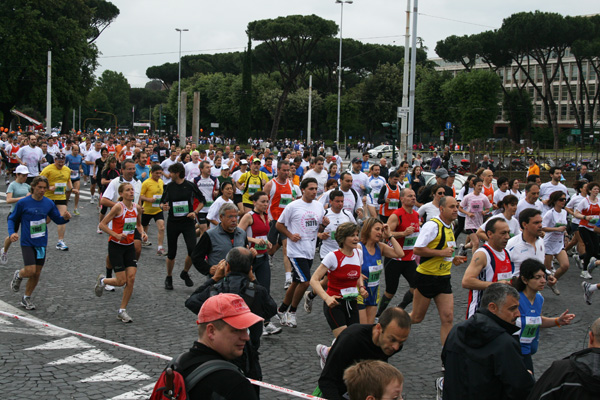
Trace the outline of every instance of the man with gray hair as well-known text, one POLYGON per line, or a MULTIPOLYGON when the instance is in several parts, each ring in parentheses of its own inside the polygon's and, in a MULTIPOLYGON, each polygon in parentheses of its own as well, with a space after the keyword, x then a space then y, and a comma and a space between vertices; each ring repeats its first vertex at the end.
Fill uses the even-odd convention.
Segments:
POLYGON ((531 372, 527 370, 522 358, 519 344, 512 335, 520 329, 514 324, 520 316, 519 307, 519 293, 512 286, 501 283, 494 283, 485 289, 482 296, 480 307, 472 317, 454 326, 450 332, 442 351, 442 358, 445 368, 445 377, 443 383, 443 399, 523 399, 529 394, 534 383, 531 372))
MULTIPOLYGON (((245 247, 248 245, 247 232, 238 227, 238 207, 231 203, 225 203, 219 210, 220 223, 215 227, 207 231, 201 237, 194 249, 191 257, 194 266, 201 274, 208 276, 214 276, 218 266, 221 261, 225 259, 230 250, 236 247, 245 247)), ((256 254, 253 248, 252 251, 256 254)))
POLYGON ((554 361, 535 384, 528 398, 532 400, 566 399, 597 399, 600 392, 600 318, 593 322, 589 329, 588 336, 588 348, 576 352, 561 360, 554 361))

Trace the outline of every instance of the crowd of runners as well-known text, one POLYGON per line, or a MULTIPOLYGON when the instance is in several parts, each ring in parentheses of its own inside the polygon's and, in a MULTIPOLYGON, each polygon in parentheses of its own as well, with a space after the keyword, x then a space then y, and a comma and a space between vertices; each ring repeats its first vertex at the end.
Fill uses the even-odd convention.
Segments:
MULTIPOLYGON (((384 159, 373 162, 366 153, 345 165, 337 151, 315 156, 299 142, 288 141, 275 153, 258 145, 244 151, 239 145, 208 144, 202 149, 180 146, 165 139, 142 139, 106 136, 47 138, 35 134, 1 135, 2 172, 7 183, 8 235, 0 252, 0 264, 7 264, 11 244, 20 240, 24 268, 15 271, 10 286, 17 293, 24 278, 27 284, 20 304, 30 311, 36 307, 31 299, 47 256, 49 222, 57 224, 59 251, 69 251, 65 233, 72 215, 79 215, 79 189, 89 184, 92 203, 97 203, 98 223, 92 230, 108 236, 106 269, 96 277, 95 296, 124 287, 117 317, 124 322, 134 321, 127 309, 143 247, 151 247, 147 232, 157 230, 156 255, 166 256, 164 290, 174 290, 173 274, 178 250, 186 252, 176 274, 187 287, 195 286, 190 270, 194 267, 209 280, 219 281, 231 248, 242 247, 251 249, 253 281, 271 292, 271 274, 285 274, 285 293, 272 316, 262 316, 262 335, 281 334, 283 328, 297 328, 299 309, 311 314, 316 297, 321 297, 324 320, 333 333, 315 348, 326 378, 332 372, 326 360, 335 353, 336 339, 352 325, 376 325, 390 306, 403 276, 410 288, 400 295, 398 309, 412 308, 407 325, 422 323, 433 300, 439 315, 439 337, 443 346, 454 325, 454 297, 450 276, 455 266, 466 264, 461 286, 468 290, 468 309, 455 311, 469 319, 478 312, 485 289, 497 281, 511 285, 519 292, 519 318, 515 318, 523 363, 533 376, 540 329, 571 324, 574 315, 562 310, 542 310, 544 287, 559 296, 562 290, 580 290, 587 305, 600 285, 593 281, 592 271, 600 264, 600 186, 583 167, 567 188, 561 169, 553 167, 549 171, 550 180, 543 183, 533 164, 523 182, 501 176, 494 180, 492 170, 482 169, 466 177, 464 187, 456 189, 454 173, 441 167, 435 170, 435 184, 426 186, 419 166, 410 167, 405 161, 391 171, 384 159), (567 273, 582 275, 581 288, 563 288, 559 281, 567 273), (273 265, 272 258, 280 250, 283 254, 284 271, 273 265), (573 258, 578 269, 569 272, 569 257, 573 258), (178 249, 178 237, 183 236, 186 249, 178 249), (467 237, 464 246, 456 244, 462 233, 467 237)), ((320 394, 329 399, 337 397, 324 377, 320 394)), ((384 351, 385 359, 402 348, 403 336, 392 350, 384 351)))

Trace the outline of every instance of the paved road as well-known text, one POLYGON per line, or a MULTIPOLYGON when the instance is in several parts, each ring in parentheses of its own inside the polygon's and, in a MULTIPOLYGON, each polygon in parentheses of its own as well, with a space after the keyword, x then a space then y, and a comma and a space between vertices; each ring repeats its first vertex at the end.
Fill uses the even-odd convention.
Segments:
MULTIPOLYGON (((96 207, 89 204, 89 191, 81 214, 68 224, 66 242, 71 249, 67 252, 55 251, 56 229, 51 224, 47 262, 33 299, 37 307, 35 311, 26 311, 18 305, 22 293, 16 294, 8 288, 14 269, 22 267, 19 247, 15 245, 10 249, 8 266, 0 266, 0 310, 37 318, 55 325, 166 355, 175 355, 187 349, 196 337, 195 316, 184 307, 183 302, 193 292, 178 277, 174 278, 175 291, 164 291, 165 259, 155 255, 156 247, 144 248, 133 295, 128 310, 135 322, 125 325, 116 318, 122 290, 98 298, 92 293, 96 274, 103 272, 108 237, 96 234, 96 207)), ((166 363, 160 359, 76 336, 34 326, 21 321, 0 317, 0 379, 5 398, 24 398, 145 399, 166 363)), ((261 350, 264 381, 308 393, 315 388, 320 370, 314 345, 331 342, 332 337, 321 311, 322 301, 316 300, 312 315, 298 311, 298 329, 286 328, 282 334, 263 339, 261 350)), ((577 315, 571 327, 546 329, 541 333, 540 348, 533 360, 539 376, 554 359, 561 358, 582 347, 585 333, 590 323, 599 316, 595 306, 587 306, 581 297, 579 270, 570 270, 559 284, 563 295, 557 296, 546 290, 545 316, 554 316, 568 308, 577 315)), ((436 309, 432 306, 424 322, 414 327, 403 351, 392 358, 391 363, 403 371, 406 380, 404 392, 407 399, 435 399, 434 379, 441 374, 439 327, 436 309)), ((452 282, 456 292, 455 322, 462 321, 466 309, 467 291, 459 287, 465 267, 454 267, 452 282)), ((273 296, 279 304, 283 295, 282 257, 280 253, 276 256, 273 271, 273 296)), ((290 398, 278 393, 262 390, 262 399, 290 398)), ((0 203, 0 219, 5 222, 8 206, 0 203)), ((196 272, 191 278, 199 285, 204 279, 196 272)), ((152 225, 150 240, 156 244, 156 229, 152 225)), ((176 261, 176 277, 182 267, 182 257, 176 261)), ((402 281, 398 293, 403 293, 408 286, 402 281)), ((2 224, 0 236, 6 235, 6 225, 2 224)), ((5 191, 4 183, 0 183, 0 193, 5 191)))

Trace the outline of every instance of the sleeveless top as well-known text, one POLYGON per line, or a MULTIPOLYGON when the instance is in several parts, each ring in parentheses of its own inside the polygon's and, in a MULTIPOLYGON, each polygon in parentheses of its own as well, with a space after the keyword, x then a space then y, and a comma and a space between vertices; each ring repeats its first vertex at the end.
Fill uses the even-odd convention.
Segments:
POLYGON ((253 211, 248 212, 252 217, 253 221, 252 225, 248 226, 247 231, 248 236, 257 239, 264 239, 266 244, 261 246, 253 243, 251 244, 256 250, 259 255, 267 253, 267 244, 266 246, 267 236, 270 229, 267 216, 265 213, 264 216, 265 220, 263 220, 259 214, 253 211))
POLYGON ((367 277, 367 281, 364 281, 366 287, 370 288, 379 286, 381 274, 383 270, 383 266, 381 250, 378 243, 375 247, 375 254, 371 255, 367 250, 366 245, 361 242, 363 253, 363 261, 361 271, 363 275, 367 277))
POLYGON ((134 241, 134 234, 136 229, 137 219, 138 211, 137 213, 137 208, 134 203, 133 209, 129 210, 123 202, 118 202, 122 207, 122 211, 120 215, 115 217, 112 221, 112 230, 117 233, 125 233, 127 236, 124 241, 120 241, 112 236, 109 237, 109 241, 112 241, 118 244, 125 245, 131 245, 134 241))
POLYGON ((268 215, 270 219, 274 220, 278 220, 285 207, 290 203, 295 200, 292 185, 289 179, 283 184, 278 183, 276 178, 272 180, 273 184, 271 190, 269 194, 270 200, 268 211, 268 215))
POLYGON ((396 190, 392 190, 388 184, 386 184, 387 189, 385 195, 386 199, 391 200, 387 203, 380 205, 380 215, 383 215, 387 217, 391 216, 392 213, 400 207, 400 188, 397 184, 396 190))
MULTIPOLYGON (((450 275, 450 271, 453 259, 454 256, 446 257, 437 257, 421 257, 421 262, 417 268, 417 272, 427 275, 440 276, 450 275)), ((429 220, 435 222, 438 226, 438 234, 427 246, 427 248, 440 250, 450 246, 455 247, 456 243, 452 229, 447 227, 436 217, 429 220)))

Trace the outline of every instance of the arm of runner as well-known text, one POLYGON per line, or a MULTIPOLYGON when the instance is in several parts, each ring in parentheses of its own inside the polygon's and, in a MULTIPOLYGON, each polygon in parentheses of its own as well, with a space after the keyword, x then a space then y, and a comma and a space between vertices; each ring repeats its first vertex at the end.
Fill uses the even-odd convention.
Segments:
POLYGON ((487 288, 492 282, 487 282, 481 281, 478 277, 482 270, 487 264, 487 258, 484 253, 478 250, 473 257, 469 265, 465 271, 462 281, 462 287, 466 289, 475 290, 483 290, 487 288))
POLYGON ((561 327, 565 325, 569 325, 574 318, 576 314, 569 314, 568 309, 559 316, 560 317, 552 318, 542 316, 542 321, 541 328, 548 328, 557 326, 561 327))
POLYGON ((320 264, 316 271, 312 275, 310 280, 310 284, 313 290, 313 292, 323 299, 328 306, 328 307, 332 308, 338 305, 337 299, 342 297, 338 296, 332 296, 328 295, 321 285, 321 279, 327 274, 329 270, 324 264, 320 264))
POLYGON ((478 229, 476 233, 477 236, 480 240, 488 242, 488 238, 486 234, 482 228, 478 228, 478 229))
POLYGON ((127 237, 127 235, 123 233, 118 234, 114 231, 108 227, 108 223, 114 219, 114 217, 118 215, 122 212, 122 208, 121 204, 117 204, 112 207, 110 211, 105 217, 99 224, 99 228, 104 232, 108 234, 113 237, 119 241, 125 240, 127 237))
POLYGON ((210 273, 211 266, 206 262, 206 257, 212 250, 212 243, 208 234, 203 234, 200 238, 193 251, 191 256, 194 267, 201 273, 207 277, 210 273))
POLYGON ((294 242, 298 242, 301 238, 299 234, 293 234, 289 231, 285 225, 277 221, 276 225, 276 229, 281 233, 294 242))
POLYGON ((390 247, 386 245, 380 246, 382 254, 386 257, 391 258, 402 258, 405 254, 403 249, 395 237, 391 234, 389 226, 386 224, 384 224, 383 234, 384 240, 389 240, 393 247, 390 247))
POLYGON ((143 208, 139 205, 135 205, 136 208, 137 206, 137 215, 136 228, 141 235, 143 242, 147 241, 148 238, 146 232, 145 232, 141 223, 141 217, 143 212, 143 208))

